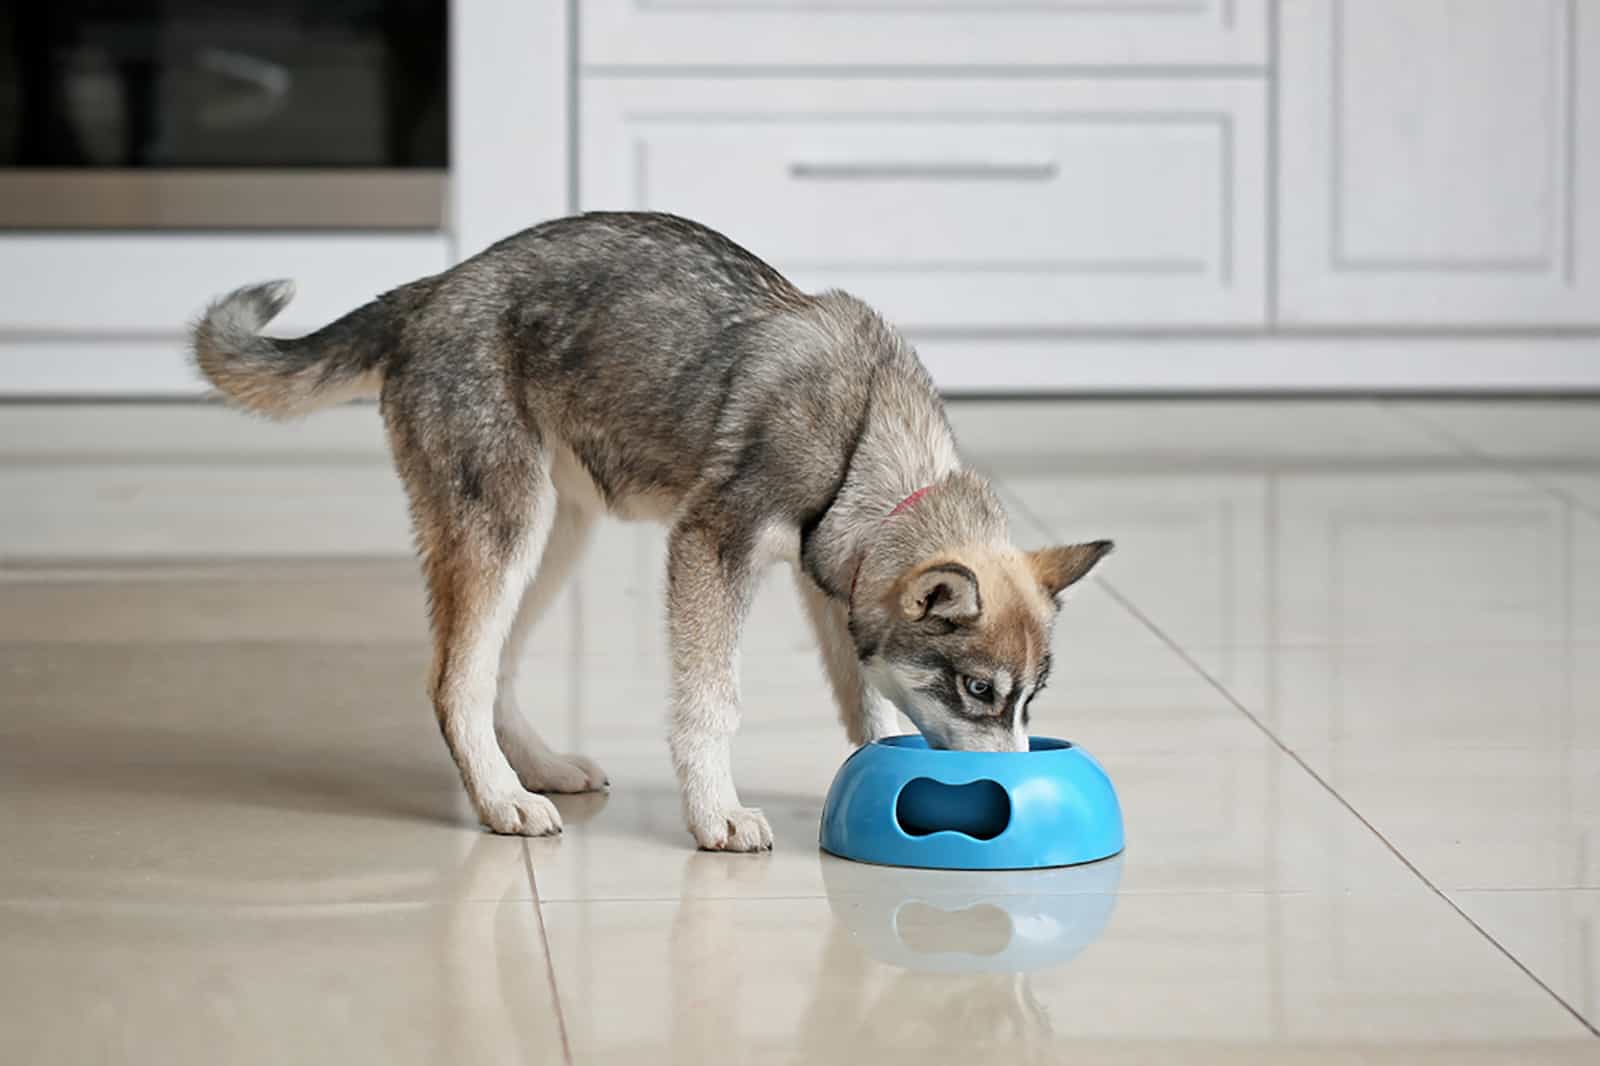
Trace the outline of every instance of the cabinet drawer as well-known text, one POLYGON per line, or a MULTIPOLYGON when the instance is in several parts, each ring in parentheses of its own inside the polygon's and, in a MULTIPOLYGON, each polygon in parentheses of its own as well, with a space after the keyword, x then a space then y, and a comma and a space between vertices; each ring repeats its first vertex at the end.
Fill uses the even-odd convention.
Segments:
POLYGON ((1263 86, 1252 79, 1195 82, 1111 81, 758 81, 593 79, 582 92, 580 200, 585 209, 662 209, 706 222, 768 260, 805 288, 848 288, 906 327, 1118 327, 1261 323, 1263 316, 1263 86))
POLYGON ((1593 328, 1600 322, 1600 55, 1600 8, 1570 0, 1478 0, 1467 13, 1450 3, 1397 4, 1374 0, 1307 0, 1283 6, 1280 31, 1279 184, 1281 190, 1280 313, 1287 326, 1593 328))
MULTIPOLYGON (((289 333, 317 328, 391 287, 443 270, 450 262, 449 240, 439 233, 312 234, 308 233, 9 233, 0 237, 0 334, 88 337, 99 335, 179 337, 209 300, 241 285, 284 277, 296 281, 296 297, 272 325, 275 332, 289 333)), ((0 389, 10 384, 0 371, 0 389)))
POLYGON ((591 66, 747 67, 752 66, 1059 66, 1078 65, 1255 66, 1265 63, 1267 0, 1050 0, 1009 3, 993 0, 672 0, 586 0, 581 6, 581 62, 591 66))

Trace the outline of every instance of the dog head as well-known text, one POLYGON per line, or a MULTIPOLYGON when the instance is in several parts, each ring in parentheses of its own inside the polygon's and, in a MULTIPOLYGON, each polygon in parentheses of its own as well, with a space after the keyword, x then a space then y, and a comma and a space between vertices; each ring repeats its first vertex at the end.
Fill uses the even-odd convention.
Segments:
POLYGON ((1045 684, 1051 668, 1051 633, 1062 593, 1088 573, 1113 547, 1110 541, 1098 541, 1025 552, 1002 542, 945 549, 880 574, 852 614, 852 629, 865 680, 907 715, 932 747, 984 751, 1026 751, 1030 703, 1045 684))

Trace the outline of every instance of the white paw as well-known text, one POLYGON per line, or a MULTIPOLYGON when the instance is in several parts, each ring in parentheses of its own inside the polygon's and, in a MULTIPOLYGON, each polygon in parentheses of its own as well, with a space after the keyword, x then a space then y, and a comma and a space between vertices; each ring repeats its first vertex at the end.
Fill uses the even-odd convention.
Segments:
POLYGON ((480 819, 486 827, 498 834, 529 836, 546 836, 562 832, 562 820, 559 812, 548 798, 528 792, 508 792, 489 797, 479 807, 480 819))
POLYGON ((690 829, 701 849, 709 850, 745 852, 770 850, 773 846, 773 833, 765 817, 758 808, 730 808, 715 815, 691 820, 690 829))
POLYGON ((534 792, 569 794, 603 790, 609 785, 608 777, 598 765, 584 756, 573 754, 558 755, 547 754, 518 767, 518 775, 525 787, 534 792))
POLYGON ((610 787, 609 777, 597 763, 581 754, 569 753, 562 756, 563 761, 576 767, 583 773, 585 781, 584 791, 595 791, 610 787))

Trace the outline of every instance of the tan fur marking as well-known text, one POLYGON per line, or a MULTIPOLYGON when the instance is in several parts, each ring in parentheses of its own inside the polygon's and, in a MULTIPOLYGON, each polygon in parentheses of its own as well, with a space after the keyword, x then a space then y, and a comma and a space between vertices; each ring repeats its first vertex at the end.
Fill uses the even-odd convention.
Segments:
POLYGON ((1097 541, 1088 543, 1050 547, 1029 553, 1028 557, 1039 584, 1052 596, 1057 595, 1087 574, 1099 560, 1111 551, 1113 546, 1110 541, 1097 541))
POLYGON ((917 620, 932 616, 959 623, 965 623, 979 617, 982 606, 980 583, 973 580, 974 571, 958 560, 934 560, 920 567, 898 583, 898 611, 907 620, 917 620))
POLYGON ((975 572, 984 609, 970 627, 969 646, 981 657, 1009 669, 1018 685, 1035 675, 1055 609, 1034 576, 1030 556, 1007 546, 969 546, 952 553, 952 559, 975 572))

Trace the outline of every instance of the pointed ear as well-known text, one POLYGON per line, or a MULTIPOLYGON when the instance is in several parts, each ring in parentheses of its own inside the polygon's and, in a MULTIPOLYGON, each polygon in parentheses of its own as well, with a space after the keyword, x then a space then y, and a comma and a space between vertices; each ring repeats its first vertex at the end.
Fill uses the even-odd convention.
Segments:
POLYGON ((1082 578, 1106 555, 1112 551, 1114 543, 1106 539, 1082 544, 1051 547, 1030 553, 1029 559, 1038 581, 1052 598, 1057 598, 1067 588, 1082 578))
POLYGON ((938 618, 957 624, 968 622, 978 617, 983 608, 977 578, 972 570, 958 562, 940 562, 927 565, 917 570, 903 585, 899 605, 901 616, 910 621, 938 618))

